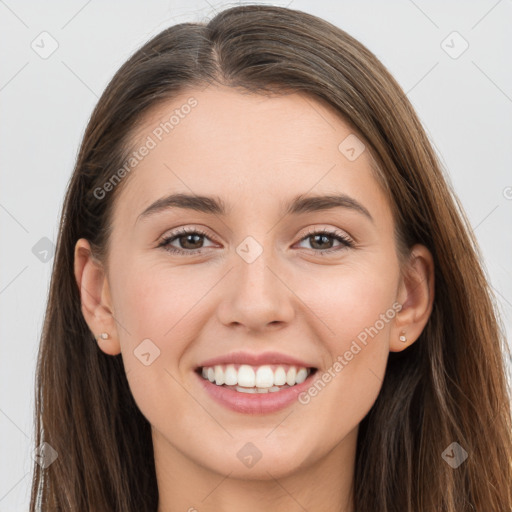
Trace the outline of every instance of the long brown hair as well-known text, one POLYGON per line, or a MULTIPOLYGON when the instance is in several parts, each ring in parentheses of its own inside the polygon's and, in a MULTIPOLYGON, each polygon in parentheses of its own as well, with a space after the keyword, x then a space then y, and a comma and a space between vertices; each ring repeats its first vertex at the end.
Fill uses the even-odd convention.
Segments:
POLYGON ((508 348, 494 298, 484 272, 479 249, 461 205, 448 184, 435 153, 407 97, 380 61, 364 46, 342 30, 310 14, 286 8, 256 5, 245 5, 224 10, 206 23, 184 23, 168 28, 146 43, 119 69, 101 97, 89 121, 65 198, 38 361, 36 385, 36 448, 46 442, 59 455, 47 468, 35 463, 30 510, 154 512, 159 504, 150 425, 140 412, 130 392, 121 356, 108 356, 100 350, 83 317, 79 292, 73 270, 74 246, 79 237, 87 238, 103 259, 107 253, 112 206, 127 178, 101 200, 93 193, 120 169, 130 151, 130 138, 145 112, 191 87, 219 84, 261 94, 300 91, 331 106, 364 140, 376 163, 376 171, 392 205, 400 254, 404 261, 409 247, 421 242, 434 254, 436 292, 432 314, 419 339, 404 351, 390 354, 381 393, 359 428, 355 474, 355 507, 358 512, 427 512, 512 511, 512 423, 504 354, 508 348), (442 456, 456 442, 469 454, 466 460, 455 469, 442 456))

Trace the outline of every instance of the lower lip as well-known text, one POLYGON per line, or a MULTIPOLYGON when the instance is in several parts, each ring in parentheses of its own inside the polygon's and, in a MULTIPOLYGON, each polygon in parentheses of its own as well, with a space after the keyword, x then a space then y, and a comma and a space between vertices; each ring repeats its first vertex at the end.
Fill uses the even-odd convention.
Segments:
POLYGON ((287 407, 297 400, 300 393, 306 390, 312 383, 318 371, 314 373, 310 374, 304 382, 276 392, 260 393, 248 393, 240 392, 221 386, 212 383, 196 373, 203 387, 210 396, 217 402, 231 410, 246 414, 263 414, 272 413, 283 409, 287 407))

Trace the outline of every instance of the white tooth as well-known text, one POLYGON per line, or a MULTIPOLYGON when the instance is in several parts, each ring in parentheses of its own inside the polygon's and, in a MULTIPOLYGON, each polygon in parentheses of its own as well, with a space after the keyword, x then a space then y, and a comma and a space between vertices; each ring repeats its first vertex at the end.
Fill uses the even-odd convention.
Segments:
POLYGON ((257 370, 256 374, 255 383, 256 387, 263 388, 271 388, 274 384, 274 375, 272 370, 270 366, 266 365, 260 366, 257 370))
POLYGON ((282 386, 274 386, 270 388, 269 387, 269 392, 275 392, 280 391, 285 389, 290 388, 290 386, 286 384, 282 386))
POLYGON ((247 365, 242 365, 239 367, 237 380, 239 386, 251 388, 255 386, 255 373, 251 366, 247 365))
POLYGON ((245 393, 251 393, 249 394, 255 393, 257 392, 255 387, 241 387, 237 386, 236 389, 237 391, 245 393))
POLYGON ((310 373, 309 369, 290 366, 287 372, 283 366, 278 366, 274 372, 269 364, 258 367, 256 371, 249 365, 241 365, 237 371, 233 364, 228 364, 225 368, 221 365, 201 369, 201 373, 204 378, 219 385, 236 386, 247 388, 260 388, 253 392, 262 393, 267 391, 275 392, 283 389, 277 386, 291 386, 304 382, 310 373))
POLYGON ((224 384, 225 379, 224 377, 224 373, 221 365, 216 365, 214 369, 215 379, 215 381, 216 385, 220 385, 224 384))
POLYGON ((224 374, 224 378, 226 386, 227 385, 236 385, 238 381, 237 380, 238 375, 234 365, 231 364, 226 367, 224 374))
POLYGON ((289 386, 293 386, 295 383, 296 373, 296 369, 293 365, 292 367, 290 367, 287 373, 286 382, 289 386))
POLYGON ((274 385, 279 386, 284 385, 286 382, 286 373, 283 367, 279 366, 274 373, 274 385))
POLYGON ((300 368, 296 375, 295 380, 296 383, 299 384, 305 381, 308 375, 308 370, 305 368, 300 368))

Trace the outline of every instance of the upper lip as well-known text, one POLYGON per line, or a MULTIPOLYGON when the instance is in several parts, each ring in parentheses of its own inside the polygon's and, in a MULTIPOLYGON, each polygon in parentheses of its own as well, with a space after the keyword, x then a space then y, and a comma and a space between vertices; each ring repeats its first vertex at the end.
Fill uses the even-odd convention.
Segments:
POLYGON ((314 368, 314 366, 306 362, 289 355, 276 352, 265 352, 257 354, 239 351, 224 355, 223 355, 209 359, 201 363, 198 367, 209 367, 217 365, 230 364, 245 364, 255 366, 268 365, 272 364, 279 365, 277 364, 293 365, 306 368, 314 368))

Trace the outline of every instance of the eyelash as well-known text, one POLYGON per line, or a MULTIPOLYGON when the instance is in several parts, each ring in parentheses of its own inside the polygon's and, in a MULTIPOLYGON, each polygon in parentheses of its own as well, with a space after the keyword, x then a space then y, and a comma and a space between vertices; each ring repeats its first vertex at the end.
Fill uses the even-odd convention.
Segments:
MULTIPOLYGON (((170 246, 170 243, 179 238, 186 235, 195 234, 208 238, 208 235, 204 232, 197 228, 182 228, 181 230, 170 235, 164 238, 158 246, 169 252, 174 254, 190 256, 197 255, 202 253, 202 249, 188 250, 180 249, 170 246)), ((326 229, 317 230, 311 229, 305 236, 301 238, 299 242, 301 242, 314 235, 322 235, 331 237, 342 243, 342 247, 320 250, 310 249, 322 256, 343 250, 349 248, 354 248, 355 246, 354 242, 340 232, 338 231, 330 231, 326 229)))

